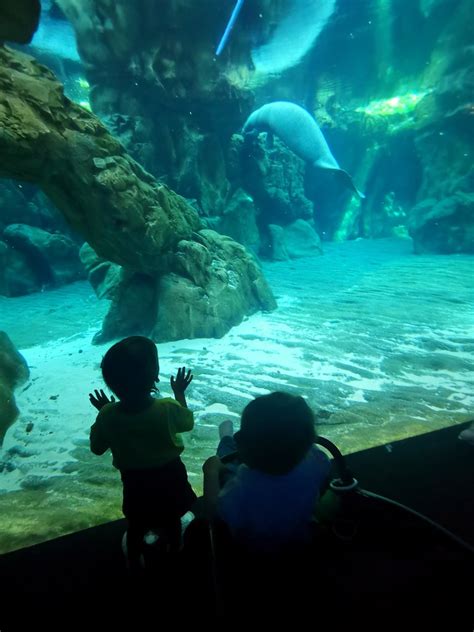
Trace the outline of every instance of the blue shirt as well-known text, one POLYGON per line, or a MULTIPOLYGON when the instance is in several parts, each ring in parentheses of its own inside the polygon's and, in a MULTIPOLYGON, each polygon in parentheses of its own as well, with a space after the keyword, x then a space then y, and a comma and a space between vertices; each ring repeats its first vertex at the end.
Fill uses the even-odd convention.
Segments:
POLYGON ((330 468, 330 461, 322 451, 312 446, 302 461, 286 475, 272 475, 250 468, 244 464, 240 465, 234 477, 224 485, 218 497, 217 514, 226 523, 235 539, 251 551, 275 552, 294 544, 303 544, 309 542, 311 535, 310 525, 319 496, 321 488, 326 481, 330 468))

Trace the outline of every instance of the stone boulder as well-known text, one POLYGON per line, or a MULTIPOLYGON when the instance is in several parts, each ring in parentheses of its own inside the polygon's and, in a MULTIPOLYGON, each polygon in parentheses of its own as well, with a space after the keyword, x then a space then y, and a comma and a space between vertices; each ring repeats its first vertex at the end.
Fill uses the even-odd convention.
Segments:
POLYGON ((178 339, 201 337, 221 337, 233 326, 239 324, 245 316, 259 310, 271 310, 277 307, 271 291, 257 263, 245 248, 230 238, 211 230, 203 230, 194 234, 192 239, 179 242, 177 249, 167 257, 168 273, 155 276, 132 272, 100 259, 88 245, 81 247, 81 258, 89 274, 89 278, 99 297, 111 299, 111 304, 100 331, 95 336, 93 342, 97 344, 128 335, 147 335, 159 342, 178 339))
POLYGON ((41 289, 42 285, 36 270, 31 265, 31 261, 25 253, 16 250, 0 239, 0 295, 10 297, 23 295, 32 293, 41 289))
POLYGON ((32 37, 38 26, 41 10, 40 0, 2 0, 0 7, 0 42, 5 40, 25 44, 30 42, 32 37))
MULTIPOLYGON (((40 287, 57 286, 78 280, 85 277, 85 271, 79 258, 78 247, 70 238, 60 234, 53 234, 39 228, 21 224, 12 224, 3 231, 3 239, 10 248, 16 253, 20 253, 24 256, 24 260, 33 272, 40 287)), ((10 295, 17 295, 21 293, 17 288, 13 287, 10 295)))
POLYGON ((228 237, 211 230, 202 230, 193 236, 193 241, 182 240, 172 258, 170 272, 162 277, 159 282, 157 316, 152 336, 157 341, 199 337, 222 337, 231 327, 240 323, 245 315, 260 310, 271 310, 277 307, 272 294, 256 262, 247 252, 245 248, 228 237))
POLYGON ((442 200, 430 199, 425 199, 413 208, 410 216, 409 231, 414 243, 414 250, 415 254, 432 253, 446 254, 461 253, 474 254, 474 194, 460 191, 442 200))
POLYGON ((100 344, 112 339, 132 335, 142 335, 149 336, 156 322, 157 283, 156 279, 143 273, 134 273, 122 268, 113 286, 111 306, 102 323, 102 329, 94 336, 93 343, 100 344))
POLYGON ((89 244, 84 243, 79 252, 80 259, 87 273, 89 281, 99 299, 105 298, 109 299, 113 299, 117 292, 118 287, 122 278, 121 273, 122 268, 118 265, 99 257, 89 244))
POLYGON ((115 338, 131 335, 149 335, 154 325, 156 313, 156 280, 151 276, 141 273, 133 273, 118 265, 102 259, 86 242, 80 249, 80 258, 88 274, 88 279, 99 299, 107 299, 112 302, 103 322, 101 330, 94 336, 93 343, 99 344, 115 338))
POLYGON ((65 98, 63 88, 51 72, 30 57, 4 47, 0 49, 0 126, 4 132, 0 137, 0 176, 36 183, 53 201, 75 231, 83 236, 100 256, 138 271, 155 274, 160 269, 164 255, 182 239, 188 238, 201 227, 198 215, 183 199, 165 186, 160 184, 125 152, 123 147, 94 115, 65 98))
POLYGON ((278 224, 285 225, 297 219, 313 219, 313 203, 305 196, 304 183, 306 166, 303 160, 295 156, 282 142, 275 138, 272 145, 265 145, 263 133, 256 142, 246 141, 242 143, 240 151, 242 158, 240 179, 242 187, 251 195, 258 210, 261 222, 265 224, 278 224))
POLYGON ((231 237, 255 254, 258 254, 260 247, 260 235, 256 219, 257 217, 257 210, 251 197, 242 189, 238 188, 234 193, 226 205, 222 216, 204 218, 203 222, 208 227, 220 233, 231 237))
POLYGON ((31 185, 3 179, 0 183, 0 233, 10 224, 19 223, 42 228, 51 232, 61 232, 71 237, 71 231, 64 218, 38 187, 31 185))
POLYGON ((29 378, 29 370, 24 358, 16 349, 8 336, 5 332, 0 331, 0 448, 3 443, 4 438, 8 429, 14 422, 18 416, 19 412, 15 402, 14 393, 15 388, 22 385, 29 378))
POLYGON ((270 244, 270 248, 271 258, 276 261, 281 261, 290 259, 320 255, 322 254, 322 250, 320 238, 311 224, 305 220, 299 219, 284 227, 273 224, 269 224, 270 244))
POLYGON ((291 259, 318 255, 322 254, 321 240, 314 228, 309 222, 302 219, 299 219, 284 227, 284 240, 287 252, 291 259))

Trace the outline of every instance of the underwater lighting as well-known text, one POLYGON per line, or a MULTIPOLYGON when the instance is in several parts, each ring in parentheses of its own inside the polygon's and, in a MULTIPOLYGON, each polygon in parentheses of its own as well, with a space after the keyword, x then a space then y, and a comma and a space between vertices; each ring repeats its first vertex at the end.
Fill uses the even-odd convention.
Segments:
POLYGON ((367 106, 361 106, 355 109, 356 112, 362 112, 369 116, 381 116, 404 115, 411 113, 416 108, 419 103, 430 91, 424 91, 426 92, 416 93, 414 92, 399 96, 395 96, 388 99, 375 100, 370 102, 367 106))
POLYGON ((90 85, 88 81, 84 78, 83 77, 80 77, 76 80, 78 84, 78 86, 82 89, 86 90, 90 89, 90 85))
POLYGON ((89 101, 85 100, 82 100, 77 103, 82 107, 90 112, 92 112, 91 106, 89 101))

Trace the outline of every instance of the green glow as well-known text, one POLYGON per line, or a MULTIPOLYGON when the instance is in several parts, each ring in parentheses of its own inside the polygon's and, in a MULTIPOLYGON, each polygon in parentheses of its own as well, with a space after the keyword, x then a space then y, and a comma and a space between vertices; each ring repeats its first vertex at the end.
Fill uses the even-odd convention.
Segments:
POLYGON ((90 104, 88 100, 80 100, 78 104, 83 108, 91 112, 92 110, 90 104))
POLYGON ((422 99, 430 92, 428 91, 420 93, 408 93, 404 95, 392 97, 393 98, 371 101, 367 106, 363 106, 356 108, 356 112, 362 112, 369 116, 383 116, 406 115, 414 111, 414 110, 422 99))
POLYGON ((90 86, 89 82, 85 79, 86 78, 81 77, 76 80, 80 88, 84 89, 85 90, 89 90, 90 86))

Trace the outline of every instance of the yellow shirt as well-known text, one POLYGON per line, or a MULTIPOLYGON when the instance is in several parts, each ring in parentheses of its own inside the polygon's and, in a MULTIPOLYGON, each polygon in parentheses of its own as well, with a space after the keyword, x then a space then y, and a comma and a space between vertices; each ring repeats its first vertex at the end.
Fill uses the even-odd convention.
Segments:
POLYGON ((100 455, 110 448, 113 456, 113 465, 120 470, 159 467, 178 457, 184 449, 183 441, 179 433, 192 430, 194 424, 193 413, 173 399, 165 398, 156 400, 144 410, 137 413, 124 412, 119 402, 109 403, 101 409, 90 431, 90 446, 93 453, 100 455))

